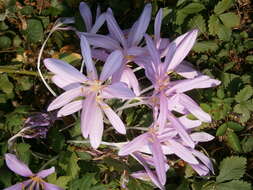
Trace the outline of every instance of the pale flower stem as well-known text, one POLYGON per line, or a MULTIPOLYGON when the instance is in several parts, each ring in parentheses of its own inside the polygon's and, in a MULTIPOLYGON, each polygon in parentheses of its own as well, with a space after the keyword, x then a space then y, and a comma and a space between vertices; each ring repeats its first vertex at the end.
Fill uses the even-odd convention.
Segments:
POLYGON ((145 104, 145 103, 141 101, 141 102, 134 103, 130 104, 127 104, 117 109, 116 112, 122 111, 122 110, 133 107, 145 104))
POLYGON ((80 72, 83 73, 84 65, 85 63, 83 58, 81 65, 80 72))
POLYGON ((40 171, 44 169, 50 164, 59 158, 59 155, 56 156, 49 160, 41 167, 39 171, 40 171))
POLYGON ((43 75, 40 68, 41 63, 41 59, 43 51, 48 40, 51 36, 55 30, 53 29, 55 28, 53 28, 48 35, 43 44, 41 48, 38 56, 37 65, 37 69, 40 77, 42 81, 47 88, 51 93, 52 95, 56 97, 57 96, 53 89, 50 87, 43 76, 43 75))
MULTIPOLYGON (((90 144, 90 142, 85 140, 68 140, 67 143, 83 144, 90 144)), ((116 143, 110 142, 112 143, 108 142, 103 141, 102 140, 100 144, 104 145, 109 146, 119 147, 121 143, 116 143)))
POLYGON ((139 93, 142 94, 143 94, 149 91, 150 90, 152 90, 154 88, 153 85, 150 86, 144 89, 139 93))
POLYGON ((133 72, 136 72, 144 68, 142 67, 138 67, 134 69, 133 68, 133 72))

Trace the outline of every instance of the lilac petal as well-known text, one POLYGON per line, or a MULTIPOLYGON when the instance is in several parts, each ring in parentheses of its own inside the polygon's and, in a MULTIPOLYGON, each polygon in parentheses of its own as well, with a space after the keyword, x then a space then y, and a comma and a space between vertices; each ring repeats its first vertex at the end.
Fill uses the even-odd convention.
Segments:
POLYGON ((186 117, 188 116, 183 116, 178 118, 181 123, 183 124, 186 129, 191 129, 199 126, 203 123, 201 121, 197 120, 191 120, 186 117))
POLYGON ((43 181, 44 189, 47 190, 65 190, 53 184, 48 183, 44 182, 43 181))
POLYGON ((101 107, 107 117, 111 123, 114 128, 121 134, 126 134, 126 131, 124 123, 122 121, 118 115, 106 104, 102 102, 100 102, 101 107))
POLYGON ((17 174, 25 177, 33 176, 34 175, 31 170, 30 170, 26 164, 17 159, 17 157, 13 154, 8 153, 6 154, 5 155, 5 160, 8 167, 8 168, 17 174))
MULTIPOLYGON (((171 111, 175 111, 182 114, 189 114, 189 113, 186 108, 182 105, 181 105, 179 101, 180 101, 180 98, 178 94, 175 94, 175 95, 168 98, 168 109, 171 111)), ((166 92, 167 97, 169 95, 171 95, 166 92)))
POLYGON ((164 157, 159 140, 158 139, 156 136, 157 135, 152 135, 152 139, 153 141, 150 147, 152 151, 154 164, 158 178, 162 185, 164 185, 166 182, 166 177, 165 162, 164 157))
POLYGON ((150 180, 150 179, 146 171, 139 171, 135 172, 130 174, 130 175, 135 178, 146 181, 150 180))
POLYGON ((144 134, 138 136, 131 141, 125 145, 119 150, 118 155, 123 156, 130 154, 136 151, 141 150, 144 145, 148 144, 148 139, 150 135, 148 133, 144 133, 144 134))
POLYGON ((138 80, 135 75, 133 71, 129 68, 126 67, 123 72, 121 77, 120 81, 126 83, 130 89, 131 87, 136 95, 137 96, 141 95, 140 94, 140 89, 139 85, 138 80))
POLYGON ((181 104, 182 105, 190 112, 196 117, 200 120, 204 122, 211 122, 211 118, 210 115, 202 110, 190 97, 184 94, 180 94, 179 97, 180 95, 180 101, 179 101, 181 104))
POLYGON ((213 174, 214 172, 213 165, 210 159, 204 154, 203 153, 196 150, 192 150, 192 153, 204 164, 212 171, 213 174))
MULTIPOLYGON (((171 58, 168 66, 168 70, 170 71, 175 69, 183 60, 187 55, 193 46, 196 40, 198 32, 199 31, 195 29, 190 31, 185 34, 182 35, 179 41, 180 41, 178 45, 176 45, 176 49, 174 50, 174 54, 172 58, 171 58), (181 41, 181 39, 183 35, 183 39, 181 41)), ((171 43, 177 43, 175 41, 171 43)))
POLYGON ((96 18, 95 24, 93 26, 90 31, 90 33, 95 33, 93 34, 97 33, 97 32, 101 27, 104 23, 105 21, 105 13, 102 14, 96 18))
POLYGON ((64 77, 61 75, 54 75, 51 80, 59 87, 65 90, 65 91, 68 90, 79 87, 80 85, 80 83, 72 83, 74 82, 68 79, 69 78, 64 77))
POLYGON ((203 75, 198 77, 197 77, 193 79, 188 79, 179 81, 171 88, 167 91, 165 92, 168 94, 174 91, 178 92, 176 93, 181 93, 194 89, 203 88, 207 88, 219 85, 220 83, 220 81, 213 79, 205 75, 203 75))
POLYGON ((26 181, 19 183, 16 184, 11 186, 4 189, 2 190, 22 190, 33 181, 31 180, 26 180, 26 181))
POLYGON ((133 26, 130 31, 129 35, 128 42, 130 46, 138 45, 143 37, 143 36, 145 33, 149 24, 151 17, 151 13, 152 9, 151 4, 147 4, 144 8, 144 9, 140 17, 136 23, 133 26))
MULTIPOLYGON (((93 120, 93 122, 89 122, 91 125, 92 123, 89 133, 89 137, 91 145, 94 149, 97 149, 99 146, 101 142, 102 138, 104 125, 103 124, 103 115, 101 110, 99 106, 97 105, 95 105, 94 112, 92 112, 92 117, 88 119, 93 120)), ((89 109, 88 111, 90 111, 89 109)))
POLYGON ((36 174, 38 176, 41 178, 44 178, 50 175, 55 172, 55 168, 53 167, 49 168, 51 169, 46 169, 41 171, 36 174))
POLYGON ((196 164, 190 164, 193 169, 201 176, 205 176, 209 173, 209 169, 203 165, 201 164, 194 165, 196 164))
POLYGON ((96 11, 96 21, 101 14, 101 9, 100 5, 98 5, 96 11))
POLYGON ((100 60, 104 62, 105 62, 108 56, 108 54, 105 50, 99 49, 92 49, 91 51, 93 59, 94 58, 100 60))
POLYGON ((105 63, 100 76, 100 81, 102 81, 102 82, 109 78, 112 74, 118 70, 122 64, 123 58, 123 53, 122 55, 121 51, 117 50, 113 52, 108 56, 108 57, 105 63))
POLYGON ((109 12, 108 11, 106 15, 107 25, 109 30, 112 34, 112 36, 116 38, 122 45, 125 49, 127 45, 127 43, 123 33, 115 19, 113 15, 109 12))
POLYGON ((190 79, 188 78, 193 78, 199 76, 201 73, 193 69, 192 65, 190 65, 190 63, 186 61, 182 61, 182 63, 177 66, 175 70, 175 72, 184 77, 190 79))
POLYGON ((129 48, 125 51, 128 52, 125 54, 132 56, 137 57, 135 56, 147 55, 147 51, 146 48, 144 48, 136 46, 133 46, 129 48))
POLYGON ((46 58, 48 59, 44 59, 44 63, 48 70, 49 70, 55 74, 61 76, 65 78, 69 78, 67 79, 70 80, 74 83, 78 83, 76 82, 82 83, 88 80, 84 75, 72 66, 61 60, 56 59, 52 58, 46 58))
POLYGON ((193 140, 193 141, 198 142, 206 142, 210 141, 214 139, 214 136, 211 135, 205 132, 197 132, 193 133, 190 135, 193 140))
POLYGON ((92 34, 86 33, 84 34, 87 39, 89 43, 90 44, 96 47, 99 47, 104 49, 113 50, 118 50, 116 49, 120 50, 121 48, 119 43, 115 40, 108 36, 106 36, 98 34, 92 34))
POLYGON ((192 164, 197 164, 199 163, 197 159, 195 158, 191 152, 192 151, 190 151, 179 143, 174 140, 171 139, 167 141, 169 142, 168 147, 172 152, 185 161, 192 164))
POLYGON ((82 109, 83 104, 83 100, 78 100, 71 102, 66 105, 59 110, 57 114, 57 117, 61 117, 69 115, 74 113, 82 109))
POLYGON ((94 114, 93 114, 96 110, 97 107, 96 102, 96 94, 94 93, 90 93, 86 98, 83 103, 83 107, 81 115, 81 129, 83 137, 86 138, 88 137, 90 130, 93 126, 95 121, 94 120, 94 114))
POLYGON ((159 129, 159 130, 163 130, 166 124, 167 120, 168 110, 169 112, 168 107, 168 102, 167 97, 163 94, 165 93, 161 93, 160 96, 160 112, 158 117, 159 129))
POLYGON ((74 99, 78 97, 83 95, 82 89, 85 87, 77 87, 79 88, 75 88, 67 91, 63 93, 54 100, 51 103, 47 109, 47 111, 51 111, 59 108, 65 105, 74 99))
POLYGON ((160 63, 160 56, 158 50, 156 48, 154 43, 151 38, 147 35, 145 35, 145 37, 147 45, 148 50, 150 55, 152 59, 152 60, 156 66, 157 67, 160 63))
POLYGON ((137 153, 133 153, 135 154, 132 154, 137 161, 143 166, 147 173, 150 178, 155 185, 162 190, 165 190, 164 186, 161 184, 158 178, 149 168, 145 162, 145 161, 142 157, 142 156, 137 153))
POLYGON ((97 71, 94 64, 92 60, 91 53, 90 45, 89 45, 87 40, 85 36, 82 35, 81 38, 81 50, 84 61, 86 66, 87 76, 92 79, 95 80, 93 79, 98 79, 97 75, 97 71))
POLYGON ((130 99, 135 97, 135 94, 129 89, 125 83, 119 82, 117 82, 112 84, 102 89, 101 96, 105 98, 115 98, 130 99))
POLYGON ((154 33, 155 40, 157 43, 160 38, 161 28, 163 13, 163 12, 162 8, 160 8, 155 18, 154 33))
POLYGON ((91 11, 89 7, 85 2, 81 2, 79 6, 79 10, 82 17, 85 23, 86 29, 88 31, 90 31, 92 26, 92 15, 91 11))
POLYGON ((193 141, 189 135, 186 131, 184 127, 172 114, 168 114, 168 119, 171 121, 173 128, 177 131, 179 135, 182 139, 187 145, 188 146, 193 148, 195 145, 193 141))

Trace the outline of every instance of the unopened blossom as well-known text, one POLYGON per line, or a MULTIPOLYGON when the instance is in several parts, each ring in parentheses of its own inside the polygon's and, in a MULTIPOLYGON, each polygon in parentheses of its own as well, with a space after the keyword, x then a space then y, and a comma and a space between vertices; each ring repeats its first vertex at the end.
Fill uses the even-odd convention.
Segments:
POLYGON ((61 60, 53 59, 45 59, 44 62, 46 67, 55 74, 52 79, 56 85, 66 90, 66 91, 58 97, 49 105, 48 110, 49 111, 61 108, 58 112, 59 117, 68 115, 80 110, 82 110, 81 117, 81 128, 82 134, 85 138, 90 137, 90 142, 93 148, 97 148, 101 141, 104 127, 103 120, 103 112, 111 123, 114 128, 121 134, 125 134, 126 132, 125 126, 119 117, 104 101, 104 99, 112 98, 129 99, 135 97, 135 94, 129 89, 125 83, 117 82, 109 84, 107 80, 119 69, 123 56, 120 51, 114 51, 108 56, 99 78, 97 72, 97 71, 92 60, 90 47, 85 37, 81 36, 81 47, 82 53, 86 66, 87 77, 70 65, 61 60))
POLYGON ((46 169, 34 174, 29 168, 26 164, 19 160, 17 158, 14 154, 7 153, 6 155, 5 153, 5 161, 9 169, 21 176, 29 178, 28 180, 27 180, 4 189, 5 190, 37 190, 41 189, 46 190, 63 190, 63 189, 53 184, 48 183, 43 180, 45 178, 51 174, 55 172, 55 168, 51 167, 50 169, 46 169))

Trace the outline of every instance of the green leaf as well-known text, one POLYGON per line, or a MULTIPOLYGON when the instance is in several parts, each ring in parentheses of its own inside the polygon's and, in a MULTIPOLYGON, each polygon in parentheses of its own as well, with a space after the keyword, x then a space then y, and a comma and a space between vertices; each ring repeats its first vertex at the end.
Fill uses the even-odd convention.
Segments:
POLYGON ((242 143, 242 148, 245 153, 250 152, 253 150, 253 136, 249 136, 247 137, 246 137, 242 140, 241 145, 242 143))
POLYGON ((178 25, 179 25, 183 24, 184 20, 187 16, 187 14, 185 14, 182 10, 178 10, 180 11, 177 11, 176 15, 176 19, 175 23, 178 25))
POLYGON ((212 35, 216 35, 218 31, 220 23, 219 18, 215 15, 214 14, 210 16, 208 21, 208 25, 209 33, 212 35))
POLYGON ((238 104, 234 107, 233 111, 234 109, 234 112, 241 114, 240 120, 241 122, 245 122, 249 120, 250 118, 250 113, 248 108, 246 108, 248 107, 242 104, 238 104))
POLYGON ((17 144, 17 148, 16 146, 17 152, 19 157, 24 163, 29 164, 30 156, 30 147, 32 147, 28 144, 24 143, 21 143, 17 144))
POLYGON ((10 82, 8 77, 7 74, 1 74, 0 77, 0 89, 7 94, 8 94, 12 93, 13 89, 13 84, 10 82))
POLYGON ((247 63, 253 64, 253 55, 250 55, 246 57, 245 60, 247 63))
POLYGON ((228 145, 235 151, 238 152, 242 152, 242 150, 239 138, 238 138, 237 134, 231 131, 228 131, 227 138, 228 145))
POLYGON ((227 127, 228 126, 224 123, 225 124, 220 125, 217 130, 216 132, 216 136, 222 136, 226 133, 227 127))
POLYGON ((41 41, 42 41, 43 37, 43 27, 41 21, 36 19, 28 19, 27 22, 27 34, 28 40, 34 43, 41 41))
POLYGON ((235 98, 236 102, 240 103, 241 102, 248 100, 253 94, 253 88, 250 86, 248 85, 246 86, 236 94, 235 98))
POLYGON ((204 19, 203 16, 199 15, 197 15, 193 17, 189 22, 188 27, 191 28, 198 28, 202 34, 203 33, 206 32, 206 24, 204 19))
POLYGON ((228 12, 230 13, 226 13, 219 15, 219 17, 224 25, 229 28, 232 28, 238 26, 240 23, 240 17, 234 13, 232 12, 228 12))
POLYGON ((244 176, 246 166, 246 162, 247 162, 246 158, 237 156, 231 156, 233 157, 228 157, 222 160, 221 164, 220 162, 220 168, 219 166, 220 171, 219 175, 216 177, 216 181, 220 183, 221 182, 222 182, 235 179, 239 179, 244 176))
POLYGON ((232 180, 232 181, 224 183, 219 184, 215 187, 217 187, 217 190, 251 190, 251 184, 247 182, 240 180, 232 180))
POLYGON ((226 121, 226 125, 229 126, 227 127, 233 130, 234 131, 240 131, 244 129, 244 126, 243 126, 238 123, 232 121, 228 121, 227 123, 226 121))
POLYGON ((77 161, 78 163, 78 158, 76 154, 74 153, 72 153, 71 157, 69 159, 69 163, 67 169, 67 175, 71 176, 72 179, 74 179, 78 174, 80 170, 80 166, 79 168, 77 161))
POLYGON ((10 47, 12 42, 10 38, 7 36, 0 36, 0 48, 9 48, 10 47))
POLYGON ((199 42, 198 42, 194 45, 193 50, 199 53, 206 52, 211 51, 209 52, 216 51, 218 48, 218 46, 216 42, 214 41, 201 41, 199 42))
POLYGON ((233 5, 234 1, 232 0, 222 0, 215 6, 214 11, 216 14, 220 14, 226 11, 227 10, 233 5))
POLYGON ((182 12, 186 14, 190 14, 197 13, 203 10, 204 8, 205 10, 205 6, 203 4, 199 3, 191 3, 181 9, 182 12))
POLYGON ((217 34, 220 40, 227 41, 229 41, 231 39, 231 35, 232 33, 231 29, 222 24, 220 24, 218 30, 217 34))

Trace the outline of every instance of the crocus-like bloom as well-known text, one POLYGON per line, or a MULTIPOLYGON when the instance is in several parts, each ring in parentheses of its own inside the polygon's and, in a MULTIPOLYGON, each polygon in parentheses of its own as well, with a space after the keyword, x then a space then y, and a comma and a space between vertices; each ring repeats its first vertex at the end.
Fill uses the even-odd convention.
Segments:
POLYGON ((128 86, 133 88, 134 92, 139 96, 139 88, 138 81, 132 70, 125 65, 134 60, 135 57, 142 55, 147 53, 144 48, 138 47, 147 29, 151 16, 151 4, 147 4, 144 9, 140 17, 125 36, 124 32, 120 28, 113 15, 111 9, 107 9, 106 16, 107 25, 110 35, 108 36, 98 34, 84 33, 79 33, 79 36, 84 35, 86 36, 89 43, 95 47, 93 48, 99 48, 92 51, 92 55, 96 58, 102 59, 103 62, 106 57, 106 52, 109 53, 115 50, 120 50, 122 53, 124 58, 118 72, 114 73, 113 77, 113 81, 122 81, 128 84, 128 86))
POLYGON ((30 179, 20 183, 18 183, 10 187, 3 189, 6 190, 26 190, 24 189, 31 190, 37 190, 41 189, 48 190, 63 190, 63 189, 53 184, 48 183, 43 180, 43 178, 44 178, 55 172, 55 168, 53 166, 52 168, 43 170, 35 174, 31 171, 27 165, 19 160, 17 158, 15 155, 8 153, 6 154, 5 155, 5 160, 8 167, 11 170, 17 174, 24 177, 29 177, 30 179))
POLYGON ((87 77, 85 76, 73 67, 63 61, 55 59, 45 59, 44 62, 46 67, 55 74, 52 80, 57 85, 67 91, 62 94, 53 101, 48 107, 48 111, 54 110, 62 107, 58 112, 58 116, 66 116, 82 109, 81 120, 81 129, 82 133, 85 138, 89 136, 92 147, 97 148, 101 142, 103 131, 103 111, 114 128, 121 134, 125 134, 126 132, 124 124, 119 117, 103 100, 104 99, 112 98, 129 99, 135 97, 135 94, 129 89, 125 83, 117 82, 110 84, 105 84, 106 80, 114 73, 118 70, 122 61, 123 57, 122 53, 119 51, 112 52, 108 57, 105 63, 99 78, 98 79, 97 71, 92 60, 90 47, 85 37, 81 36, 81 48, 84 61, 86 65, 87 77), (85 97, 85 99, 80 99, 80 97, 85 97))

